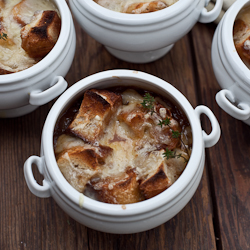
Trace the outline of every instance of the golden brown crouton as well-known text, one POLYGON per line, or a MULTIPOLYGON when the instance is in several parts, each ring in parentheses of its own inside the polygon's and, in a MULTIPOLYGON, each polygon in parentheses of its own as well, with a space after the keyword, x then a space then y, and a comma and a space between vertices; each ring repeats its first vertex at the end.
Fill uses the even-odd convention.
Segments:
POLYGON ((156 169, 156 171, 152 174, 140 184, 140 189, 144 195, 146 199, 152 198, 168 188, 170 185, 170 183, 166 173, 166 169, 165 164, 163 161, 160 166, 156 169))
POLYGON ((132 169, 128 169, 127 171, 120 176, 114 177, 108 177, 104 179, 97 179, 95 178, 87 184, 84 194, 92 198, 102 202, 114 204, 128 204, 138 202, 144 199, 142 196, 139 189, 139 184, 136 179, 136 174, 132 169))
POLYGON ((143 108, 138 107, 128 112, 122 112, 117 116, 118 120, 123 122, 129 126, 137 137, 142 137, 144 133, 144 125, 143 127, 145 120, 145 112, 143 112, 143 108))
POLYGON ((27 53, 30 57, 35 58, 42 58, 48 54, 52 49, 56 43, 60 33, 61 25, 61 21, 56 11, 38 11, 33 17, 31 22, 23 27, 21 30, 22 47, 27 53))
POLYGON ((83 192, 85 185, 89 181, 91 177, 97 173, 99 164, 98 161, 98 157, 99 157, 93 149, 86 149, 83 147, 79 146, 64 151, 58 155, 57 162, 58 166, 65 178, 74 188, 80 192, 83 192))
POLYGON ((109 122, 112 115, 122 103, 122 99, 120 95, 114 93, 109 91, 92 89, 85 92, 83 100, 78 113, 76 117, 70 125, 68 129, 71 133, 85 141, 93 143, 102 135, 105 128, 109 122))
POLYGON ((165 8, 169 6, 165 3, 161 1, 151 1, 153 2, 148 2, 134 3, 128 6, 128 7, 125 12, 127 13, 134 14, 148 13, 160 10, 165 8))

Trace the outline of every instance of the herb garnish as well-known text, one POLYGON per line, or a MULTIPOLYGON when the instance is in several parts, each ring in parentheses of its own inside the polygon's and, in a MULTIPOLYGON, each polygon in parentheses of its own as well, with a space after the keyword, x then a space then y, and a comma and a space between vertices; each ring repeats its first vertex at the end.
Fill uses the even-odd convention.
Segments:
MULTIPOLYGON (((189 154, 185 144, 184 143, 181 138, 181 133, 178 131, 174 131, 170 126, 171 120, 172 119, 167 117, 166 119, 160 120, 159 121, 158 125, 162 127, 163 125, 169 127, 172 133, 172 138, 176 138, 174 139, 180 138, 181 142, 185 148, 188 155, 189 157, 189 154)), ((143 98, 142 106, 147 109, 151 112, 151 116, 155 111, 154 110, 154 105, 155 99, 148 93, 147 92, 143 98)), ((170 150, 167 147, 165 151, 162 155, 168 159, 175 158, 182 158, 186 161, 184 162, 188 162, 188 161, 185 157, 180 154, 176 154, 176 151, 170 150)))
POLYGON ((143 102, 141 103, 143 107, 150 110, 151 114, 151 116, 154 112, 154 104, 155 100, 154 97, 153 97, 148 93, 147 92, 143 98, 143 102))
POLYGON ((0 39, 1 39, 5 40, 9 38, 8 37, 6 33, 2 33, 2 35, 0 32, 0 39))

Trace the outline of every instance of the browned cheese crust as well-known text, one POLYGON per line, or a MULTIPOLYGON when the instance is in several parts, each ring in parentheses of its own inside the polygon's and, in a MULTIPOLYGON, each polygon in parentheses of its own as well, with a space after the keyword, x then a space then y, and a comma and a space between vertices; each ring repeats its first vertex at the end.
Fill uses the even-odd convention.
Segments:
POLYGON ((21 33, 22 43, 22 47, 27 53, 30 57, 35 58, 41 58, 46 56, 52 49, 56 43, 60 33, 61 25, 61 21, 58 15, 55 11, 42 11, 44 12, 39 12, 35 14, 31 22, 22 28, 21 33))
POLYGON ((93 142, 97 140, 102 135, 105 128, 109 120, 112 115, 122 103, 122 99, 120 95, 116 95, 115 93, 109 92, 105 90, 99 90, 93 89, 85 92, 83 101, 79 110, 79 112, 76 117, 70 125, 68 130, 73 134, 88 142, 93 142))
POLYGON ((86 188, 84 193, 97 200, 102 202, 114 204, 128 204, 137 202, 142 200, 145 198, 141 194, 139 188, 139 184, 136 178, 136 174, 132 169, 128 168, 127 171, 119 176, 113 177, 108 177, 104 179, 100 180, 98 178, 94 179, 87 184, 86 188))
POLYGON ((131 14, 138 14, 154 12, 160 10, 161 10, 169 6, 165 3, 161 1, 153 1, 151 2, 134 3, 130 5, 129 5, 125 12, 131 14))

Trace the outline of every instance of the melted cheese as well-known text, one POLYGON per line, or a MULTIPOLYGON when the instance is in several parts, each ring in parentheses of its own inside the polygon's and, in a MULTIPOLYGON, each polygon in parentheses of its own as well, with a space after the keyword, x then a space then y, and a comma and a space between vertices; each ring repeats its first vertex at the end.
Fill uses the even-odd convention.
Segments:
POLYGON ((2 22, 0 22, 0 28, 4 29, 4 33, 8 34, 8 38, 6 41, 0 40, 0 68, 12 72, 17 72, 28 68, 32 66, 38 62, 34 59, 29 57, 27 53, 21 48, 22 41, 20 36, 21 26, 15 19, 12 11, 15 5, 21 2, 25 3, 21 5, 19 16, 23 20, 28 23, 30 22, 32 17, 36 11, 47 10, 53 10, 58 12, 55 5, 53 4, 51 0, 27 0, 23 1, 19 0, 5 0, 4 3, 5 3, 4 8, 0 10, 0 18, 2 18, 2 22))
MULTIPOLYGON (((148 3, 153 1, 151 0, 95 0, 97 3, 105 8, 118 12, 125 12, 130 5, 137 3, 148 3)), ((163 0, 160 2, 163 2, 167 4, 168 6, 172 5, 178 1, 179 0, 163 0)))
MULTIPOLYGON (((168 144, 172 138, 170 134, 162 133, 162 126, 158 126, 159 120, 166 117, 166 108, 161 108, 160 114, 154 113, 151 116, 149 113, 145 113, 145 118, 142 127, 146 128, 142 136, 137 137, 128 125, 117 118, 124 112, 132 112, 136 107, 141 106, 143 99, 135 90, 126 90, 122 95, 123 105, 120 106, 117 111, 112 117, 102 136, 99 141, 91 145, 78 138, 72 137, 68 135, 61 135, 58 140, 55 149, 55 153, 58 154, 66 149, 77 146, 82 146, 86 148, 98 148, 98 144, 107 146, 113 149, 113 153, 105 159, 105 163, 98 171, 99 178, 103 179, 110 177, 120 176, 125 173, 127 168, 129 167, 135 170, 137 176, 137 180, 143 180, 153 175, 158 167, 163 163, 170 185, 174 183, 186 166, 186 162, 183 157, 188 160, 189 157, 184 146, 180 148, 175 149, 177 155, 182 155, 182 157, 167 160, 163 154, 165 150, 164 149, 158 150, 157 145, 168 144), (155 125, 150 124, 147 119, 151 119, 155 125), (152 137, 152 129, 154 135, 152 137)), ((187 145, 191 145, 192 139, 190 127, 187 127, 182 134, 182 140, 187 145)), ((178 122, 172 118, 171 123, 172 126, 177 124, 178 122)), ((113 184, 110 184, 109 189, 113 189, 113 184)), ((85 172, 86 175, 90 175, 90 173, 85 172)), ((98 189, 98 184, 94 187, 98 189)), ((72 169, 74 167, 68 166, 72 169)))

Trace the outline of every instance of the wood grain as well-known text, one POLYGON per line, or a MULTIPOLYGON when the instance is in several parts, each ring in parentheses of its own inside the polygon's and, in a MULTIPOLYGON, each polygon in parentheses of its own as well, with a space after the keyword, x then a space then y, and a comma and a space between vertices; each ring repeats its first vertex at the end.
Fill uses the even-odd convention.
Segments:
MULTIPOLYGON (((204 173, 199 187, 191 200, 182 211, 169 221, 154 229, 136 234, 122 235, 108 234, 89 229, 70 218, 55 202, 52 198, 40 199, 33 195, 29 190, 25 182, 23 172, 23 164, 30 155, 39 155, 42 128, 48 113, 54 101, 37 109, 32 113, 19 118, 5 119, 0 120, 1 141, 0 148, 0 194, 1 198, 0 209, 0 249, 78 249, 99 250, 134 249, 141 250, 150 249, 154 250, 169 249, 200 249, 204 250, 221 249, 249 249, 250 229, 250 203, 249 199, 250 187, 249 182, 250 172, 249 168, 250 142, 249 126, 230 117, 219 108, 215 101, 214 96, 220 89, 213 74, 210 56, 212 39, 215 26, 211 25, 197 24, 190 33, 177 42, 169 53, 155 62, 146 64, 135 64, 124 62, 110 55, 103 46, 94 40, 81 30, 80 26, 75 22, 77 38, 76 54, 70 70, 66 77, 69 86, 89 75, 102 71, 112 69, 133 69, 149 73, 167 81, 183 93, 194 107, 203 104, 212 109, 221 124, 222 136, 218 144, 212 148, 206 150, 206 161, 204 173)), ((209 132, 210 124, 204 116, 201 123, 205 131, 209 132)), ((42 178, 34 167, 34 174, 40 183, 42 178)))

